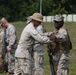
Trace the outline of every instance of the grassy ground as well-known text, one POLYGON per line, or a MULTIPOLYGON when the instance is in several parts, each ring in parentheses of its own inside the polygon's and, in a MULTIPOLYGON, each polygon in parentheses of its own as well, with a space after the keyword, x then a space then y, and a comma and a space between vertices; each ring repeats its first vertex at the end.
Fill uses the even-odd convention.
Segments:
MULTIPOLYGON (((71 38, 72 44, 73 42, 73 48, 70 53, 70 64, 69 69, 70 67, 69 75, 76 75, 76 34, 75 36, 76 32, 76 23, 68 22, 70 23, 66 22, 65 25, 67 28, 71 38)), ((44 75, 50 75, 50 71, 49 62, 48 58, 46 45, 45 44, 45 49, 44 62, 44 75)), ((13 22, 13 23, 15 26, 17 30, 17 32, 18 40, 19 40, 21 33, 26 24, 25 22, 13 22)), ((54 29, 53 23, 43 23, 43 24, 47 30, 48 31, 53 31, 54 29)), ((0 74, 1 75, 8 75, 6 74, 2 73, 4 74, 0 74)))

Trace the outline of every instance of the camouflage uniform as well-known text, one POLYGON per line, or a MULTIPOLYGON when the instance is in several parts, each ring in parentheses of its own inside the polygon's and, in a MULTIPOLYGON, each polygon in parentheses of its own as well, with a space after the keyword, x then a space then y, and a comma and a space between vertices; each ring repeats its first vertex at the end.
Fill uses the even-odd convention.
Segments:
POLYGON ((0 73, 7 71, 6 70, 6 65, 5 61, 2 57, 2 42, 4 35, 4 30, 2 29, 0 29, 0 73))
MULTIPOLYGON (((6 32, 4 32, 4 36, 5 34, 7 35, 3 38, 6 38, 5 42, 7 43, 7 46, 11 47, 11 51, 9 52, 7 51, 6 55, 5 59, 6 57, 6 61, 8 64, 8 72, 10 73, 14 73, 14 69, 15 61, 15 57, 14 56, 17 45, 17 40, 15 27, 11 24, 10 24, 6 30, 5 28, 6 32)), ((3 49, 5 47, 3 43, 3 49)))
MULTIPOLYGON (((55 41, 56 45, 54 49, 55 52, 53 52, 53 59, 56 72, 56 75, 68 75, 69 71, 69 63, 70 59, 69 54, 71 48, 70 47, 70 39, 67 29, 62 26, 62 27, 59 28, 59 30, 54 31, 54 34, 56 38, 55 41)), ((64 19, 63 18, 58 16, 57 15, 55 21, 60 22, 64 19)))
MULTIPOLYGON (((36 40, 35 44, 36 43, 34 46, 34 75, 44 75, 44 65, 43 67, 44 63, 43 65, 44 61, 44 44, 40 43, 39 44, 36 40)), ((37 28, 37 30, 42 36, 45 31, 45 28, 41 25, 40 24, 37 28)))
POLYGON ((2 52, 2 42, 4 35, 4 30, 1 30, 0 33, 0 52, 2 52))
POLYGON ((48 43, 52 42, 49 38, 45 36, 41 36, 38 32, 38 30, 37 32, 32 22, 28 24, 24 29, 21 36, 17 49, 15 55, 16 59, 15 64, 16 62, 15 67, 15 74, 13 75, 19 75, 21 72, 22 75, 26 74, 24 75, 34 75, 32 74, 33 68, 33 49, 35 42, 36 39, 38 42, 44 43, 48 43), (25 65, 24 67, 22 66, 25 65), (20 62, 22 63, 19 63, 20 62))
POLYGON ((2 54, 4 59, 7 58, 6 61, 7 59, 8 67, 8 71, 9 75, 12 75, 14 72, 15 60, 15 55, 14 57, 15 53, 15 52, 17 45, 17 40, 16 31, 15 27, 11 24, 3 17, 0 21, 0 25, 4 28, 4 35, 2 41, 2 54))
POLYGON ((4 59, 2 57, 2 53, 0 53, 0 73, 2 73, 6 72, 6 63, 4 59))

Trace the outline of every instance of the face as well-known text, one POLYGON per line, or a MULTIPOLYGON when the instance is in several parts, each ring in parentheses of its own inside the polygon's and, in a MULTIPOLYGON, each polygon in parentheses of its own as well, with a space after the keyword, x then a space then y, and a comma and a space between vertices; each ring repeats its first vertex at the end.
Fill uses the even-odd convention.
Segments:
POLYGON ((58 29, 62 27, 64 23, 63 21, 59 21, 58 23, 58 21, 54 21, 54 25, 56 29, 58 29))
POLYGON ((41 22, 34 20, 34 26, 36 27, 40 25, 41 23, 41 22))
POLYGON ((7 21, 3 21, 2 23, 2 27, 6 28, 7 26, 7 21))

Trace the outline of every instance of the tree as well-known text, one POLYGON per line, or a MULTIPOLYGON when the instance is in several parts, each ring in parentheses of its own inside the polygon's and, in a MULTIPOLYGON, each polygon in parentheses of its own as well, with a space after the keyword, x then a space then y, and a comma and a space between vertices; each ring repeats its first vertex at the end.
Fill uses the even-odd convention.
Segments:
MULTIPOLYGON (((20 20, 25 21, 27 17, 31 15, 35 12, 40 12, 40 0, 0 0, 0 18, 4 17, 10 21, 19 21, 20 20)), ((63 14, 75 14, 76 12, 76 7, 75 9, 76 5, 75 0, 42 0, 42 14, 47 16, 48 15, 63 14)))

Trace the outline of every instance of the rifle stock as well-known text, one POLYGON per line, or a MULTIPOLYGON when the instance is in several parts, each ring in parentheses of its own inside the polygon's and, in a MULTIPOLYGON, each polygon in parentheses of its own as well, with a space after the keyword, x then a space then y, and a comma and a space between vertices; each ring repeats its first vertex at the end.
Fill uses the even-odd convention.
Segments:
POLYGON ((6 30, 5 28, 4 33, 3 43, 2 50, 2 55, 4 59, 7 52, 7 48, 6 37, 6 30))
POLYGON ((56 72, 55 72, 53 60, 52 53, 49 52, 50 51, 48 46, 48 52, 48 53, 50 66, 51 71, 51 75, 56 75, 56 72))
POLYGON ((5 57, 5 56, 7 52, 7 46, 4 38, 3 42, 2 53, 4 59, 5 57))

